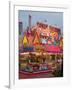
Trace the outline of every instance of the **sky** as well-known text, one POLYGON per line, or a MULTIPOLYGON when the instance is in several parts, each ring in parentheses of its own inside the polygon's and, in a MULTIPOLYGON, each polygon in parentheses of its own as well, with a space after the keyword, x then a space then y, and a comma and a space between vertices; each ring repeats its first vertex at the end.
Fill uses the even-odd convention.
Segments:
POLYGON ((46 11, 48 12, 44 11, 31 11, 19 10, 18 15, 19 22, 20 21, 24 22, 23 23, 23 30, 25 30, 27 28, 28 24, 29 15, 33 16, 32 17, 31 23, 32 27, 34 25, 39 21, 40 22, 44 22, 48 24, 49 25, 51 25, 59 27, 61 30, 62 32, 63 30, 63 12, 50 12, 46 11))

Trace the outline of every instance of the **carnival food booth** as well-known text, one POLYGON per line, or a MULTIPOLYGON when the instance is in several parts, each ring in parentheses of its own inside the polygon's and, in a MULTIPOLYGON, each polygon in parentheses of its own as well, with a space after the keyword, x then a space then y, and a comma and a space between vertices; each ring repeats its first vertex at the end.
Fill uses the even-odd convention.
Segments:
POLYGON ((38 22, 36 26, 33 27, 28 30, 25 31, 23 36, 22 39, 22 44, 18 44, 20 45, 19 48, 19 72, 20 78, 26 78, 35 76, 44 75, 50 73, 51 73, 57 68, 57 64, 60 64, 62 62, 63 58, 63 40, 61 34, 60 29, 52 26, 49 26, 46 24, 38 22))

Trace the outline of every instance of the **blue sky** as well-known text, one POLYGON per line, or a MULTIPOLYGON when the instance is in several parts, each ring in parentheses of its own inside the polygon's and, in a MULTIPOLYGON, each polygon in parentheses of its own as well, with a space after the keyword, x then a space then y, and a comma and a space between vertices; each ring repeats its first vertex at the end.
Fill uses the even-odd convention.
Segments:
POLYGON ((19 14, 18 17, 19 21, 22 21, 23 23, 23 29, 27 29, 26 28, 28 25, 28 18, 30 14, 32 17, 31 25, 33 26, 34 25, 39 21, 40 21, 47 23, 49 25, 51 25, 59 27, 61 30, 62 32, 63 30, 63 13, 61 12, 53 12, 39 11, 31 11, 19 10, 19 14), (47 22, 45 22, 45 21, 46 21, 47 22))

